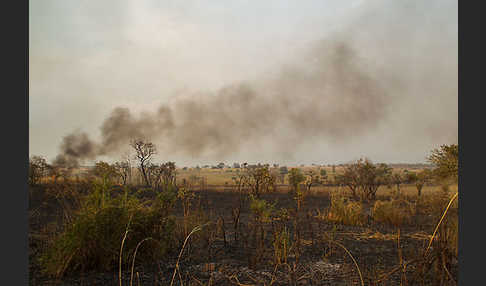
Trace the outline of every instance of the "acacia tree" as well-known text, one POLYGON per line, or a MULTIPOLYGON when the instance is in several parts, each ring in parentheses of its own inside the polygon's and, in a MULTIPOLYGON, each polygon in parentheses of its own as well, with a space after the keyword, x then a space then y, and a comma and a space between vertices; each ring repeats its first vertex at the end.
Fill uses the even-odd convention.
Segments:
POLYGON ((250 194, 254 196, 254 197, 258 199, 262 193, 271 191, 276 189, 276 177, 270 173, 268 166, 259 167, 257 166, 249 166, 245 164, 244 167, 245 170, 244 175, 244 184, 249 187, 250 194))
POLYGON ((427 161, 435 165, 434 174, 435 172, 436 176, 442 179, 451 179, 455 182, 459 181, 458 180, 458 158, 459 152, 457 143, 450 145, 441 145, 439 149, 435 149, 431 151, 431 154, 427 157, 427 161))
POLYGON ((383 163, 375 165, 369 160, 365 160, 365 162, 360 170, 361 175, 362 179, 362 188, 363 190, 362 195, 365 199, 372 200, 376 200, 376 193, 379 187, 379 186, 388 184, 392 169, 383 163))
POLYGON ((359 175, 359 165, 358 163, 356 164, 352 164, 345 167, 344 172, 345 173, 341 174, 335 175, 335 181, 338 186, 345 186, 349 188, 352 193, 353 197, 357 198, 358 196, 357 192, 361 184, 361 181, 359 175))
POLYGON ((141 172, 144 179, 146 185, 150 186, 151 185, 147 170, 150 164, 153 155, 156 154, 156 149, 155 145, 151 142, 147 142, 142 139, 136 139, 131 142, 130 145, 136 152, 135 158, 139 160, 139 169, 141 172))
POLYGON ((362 199, 374 200, 376 197, 376 193, 379 187, 382 185, 388 184, 390 180, 391 168, 384 164, 373 164, 369 159, 360 159, 356 162, 345 167, 344 174, 336 176, 337 182, 341 185, 347 186, 353 193, 353 197, 357 197, 358 192, 360 193, 362 199))

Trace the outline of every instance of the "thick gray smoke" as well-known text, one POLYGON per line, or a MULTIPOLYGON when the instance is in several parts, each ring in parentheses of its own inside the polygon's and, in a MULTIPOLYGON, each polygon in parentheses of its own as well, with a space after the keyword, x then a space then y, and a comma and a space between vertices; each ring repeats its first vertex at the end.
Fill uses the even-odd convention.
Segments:
POLYGON ((156 113, 145 113, 139 116, 133 115, 128 108, 116 107, 101 126, 101 142, 97 143, 90 140, 86 134, 71 134, 64 138, 57 163, 68 162, 72 164, 78 159, 92 159, 99 155, 108 155, 117 153, 128 145, 131 139, 142 138, 159 143, 158 147, 167 152, 176 152, 192 156, 210 154, 223 157, 239 150, 241 146, 250 141, 258 141, 266 137, 277 135, 282 128, 290 130, 287 139, 303 137, 311 135, 322 135, 338 140, 344 140, 373 128, 385 115, 385 106, 389 98, 381 87, 379 81, 360 67, 360 61, 352 49, 343 42, 326 44, 326 53, 315 55, 314 62, 304 67, 287 68, 276 77, 263 82, 241 83, 225 87, 213 94, 190 95, 180 99, 170 106, 161 106, 156 113))
POLYGON ((54 165, 63 166, 71 168, 79 166, 79 160, 90 159, 95 159, 99 154, 99 149, 97 145, 89 138, 87 134, 77 131, 75 133, 68 135, 64 137, 60 147, 60 154, 56 157, 54 161, 54 165))
MULTIPOLYGON (((370 1, 349 23, 324 39, 314 42, 307 52, 276 72, 274 76, 267 76, 261 79, 236 83, 213 92, 201 92, 185 94, 170 104, 160 106, 158 110, 137 115, 125 107, 116 107, 101 125, 101 138, 97 143, 81 132, 65 136, 61 146, 61 152, 56 161, 60 164, 75 165, 79 160, 92 159, 100 155, 115 155, 127 147, 131 139, 142 138, 153 141, 157 146, 159 153, 180 154, 193 157, 208 156, 223 158, 251 144, 270 141, 281 154, 290 154, 303 142, 309 138, 320 138, 335 144, 346 142, 386 125, 394 133, 402 132, 404 138, 394 135, 398 142, 414 142, 410 139, 433 135, 441 140, 457 140, 457 109, 454 105, 457 98, 457 57, 451 57, 457 49, 457 43, 454 38, 457 16, 447 14, 433 15, 426 14, 440 8, 440 1, 429 4, 413 1, 416 5, 382 1, 370 1)), ((448 10, 454 12, 455 3, 447 2, 448 10)))

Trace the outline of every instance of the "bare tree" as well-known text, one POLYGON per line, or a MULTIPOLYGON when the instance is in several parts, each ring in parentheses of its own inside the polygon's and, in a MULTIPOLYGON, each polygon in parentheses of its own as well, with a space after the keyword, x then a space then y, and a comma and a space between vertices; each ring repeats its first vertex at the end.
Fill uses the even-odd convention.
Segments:
POLYGON ((146 185, 151 185, 147 171, 147 169, 150 164, 153 155, 156 154, 156 149, 155 145, 151 142, 147 142, 142 139, 136 139, 131 142, 130 145, 136 152, 135 158, 139 160, 139 168, 143 176, 146 185))

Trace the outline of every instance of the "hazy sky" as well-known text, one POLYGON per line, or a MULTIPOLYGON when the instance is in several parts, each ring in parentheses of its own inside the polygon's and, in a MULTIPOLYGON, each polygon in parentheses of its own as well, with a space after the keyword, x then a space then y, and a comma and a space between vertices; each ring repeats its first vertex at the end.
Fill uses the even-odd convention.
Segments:
MULTIPOLYGON (((327 71, 337 67, 312 61, 327 57, 329 43, 339 42, 352 49, 354 57, 359 58, 359 72, 370 76, 383 93, 382 105, 370 105, 359 111, 369 115, 369 107, 379 116, 355 132, 348 132, 337 140, 333 135, 335 131, 295 133, 293 123, 277 125, 270 136, 259 136, 244 142, 230 154, 214 152, 195 154, 160 150, 157 158, 162 161, 173 160, 179 165, 238 161, 280 163, 331 163, 346 162, 364 156, 380 162, 423 162, 430 150, 442 144, 458 143, 457 83, 457 1, 386 1, 382 0, 342 1, 195 1, 161 1, 121 0, 111 1, 43 0, 30 2, 30 42, 29 149, 31 155, 41 155, 52 161, 57 154, 63 137, 75 131, 85 132, 95 140, 101 140, 100 127, 115 107, 127 107, 135 117, 144 112, 154 112, 162 105, 170 106, 201 93, 215 93, 222 88, 245 82, 255 86, 264 93, 284 89, 283 73, 290 69, 305 73, 306 80, 297 81, 302 86, 309 79, 316 68, 327 71)), ((322 96, 323 109, 314 108, 315 114, 343 109, 342 104, 356 104, 351 96, 345 101, 322 96)), ((321 116, 319 122, 325 130, 348 128, 346 112, 345 117, 328 119, 321 116)), ((305 89, 300 86, 294 100, 305 106, 305 89)), ((119 159, 118 153, 100 159, 119 159)), ((159 138, 156 142, 157 146, 169 143, 159 138)))

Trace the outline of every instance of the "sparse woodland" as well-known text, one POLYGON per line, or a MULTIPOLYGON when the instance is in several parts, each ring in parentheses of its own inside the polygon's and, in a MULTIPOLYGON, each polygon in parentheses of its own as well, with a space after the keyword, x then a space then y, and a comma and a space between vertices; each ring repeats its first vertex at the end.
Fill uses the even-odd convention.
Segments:
POLYGON ((342 166, 317 166, 307 168, 262 164, 235 164, 230 168, 222 165, 217 168, 179 168, 175 162, 155 162, 152 157, 158 151, 153 143, 142 140, 131 141, 133 154, 113 164, 101 161, 89 169, 71 168, 49 164, 40 156, 31 157, 29 168, 29 219, 30 285, 195 285, 456 285, 458 280, 458 145, 445 145, 431 151, 428 159, 434 168, 407 170, 393 168, 364 159, 342 166), (226 173, 229 179, 214 184, 216 177, 226 173))

